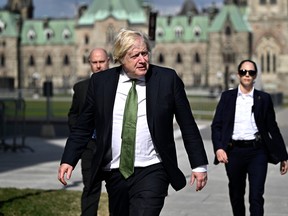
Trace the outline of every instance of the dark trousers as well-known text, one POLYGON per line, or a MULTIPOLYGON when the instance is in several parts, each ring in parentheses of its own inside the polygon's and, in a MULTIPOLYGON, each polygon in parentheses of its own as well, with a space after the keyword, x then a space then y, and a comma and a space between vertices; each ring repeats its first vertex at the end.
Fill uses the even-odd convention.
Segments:
POLYGON ((268 164, 267 154, 265 153, 264 149, 251 147, 245 148, 233 147, 228 154, 228 161, 229 161, 226 165, 226 170, 229 181, 229 190, 230 200, 234 216, 245 216, 245 199, 246 177, 248 174, 249 188, 249 200, 250 208, 249 208, 251 216, 264 216, 264 199, 263 197, 267 172, 268 164))
POLYGON ((95 142, 94 140, 90 140, 87 146, 87 147, 83 153, 81 159, 81 163, 83 182, 84 186, 82 195, 81 200, 81 215, 84 216, 97 216, 98 206, 101 193, 101 181, 97 182, 89 192, 89 188, 91 176, 91 162, 93 157, 93 153, 95 149, 95 142))
POLYGON ((122 176, 118 169, 107 172, 105 177, 106 185, 107 190, 109 199, 109 206, 110 216, 159 216, 164 204, 165 197, 167 196, 168 188, 169 183, 167 174, 161 163, 159 164, 153 165, 143 168, 135 168, 133 175, 126 179, 122 176))

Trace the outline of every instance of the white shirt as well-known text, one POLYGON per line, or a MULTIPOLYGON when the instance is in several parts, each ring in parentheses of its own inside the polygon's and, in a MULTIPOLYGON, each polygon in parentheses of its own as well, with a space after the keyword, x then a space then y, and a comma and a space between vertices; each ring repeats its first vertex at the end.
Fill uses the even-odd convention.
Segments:
POLYGON ((238 95, 236 101, 236 107, 234 124, 234 128, 232 138, 234 140, 250 140, 255 139, 255 133, 258 132, 258 129, 255 122, 253 106, 254 105, 254 101, 253 97, 254 93, 254 89, 253 87, 252 91, 247 94, 242 93, 240 89, 240 87, 238 87, 238 95))
MULTIPOLYGON (((138 98, 138 107, 136 131, 135 154, 135 158, 134 167, 144 167, 161 162, 161 159, 159 155, 155 150, 149 130, 147 121, 146 112, 146 92, 145 77, 142 79, 136 82, 136 87, 138 98)), ((122 128, 124 111, 126 100, 128 93, 132 85, 130 78, 123 71, 120 75, 116 94, 113 113, 112 141, 112 162, 104 169, 110 169, 119 168, 121 145, 122 140, 121 139, 122 128)))

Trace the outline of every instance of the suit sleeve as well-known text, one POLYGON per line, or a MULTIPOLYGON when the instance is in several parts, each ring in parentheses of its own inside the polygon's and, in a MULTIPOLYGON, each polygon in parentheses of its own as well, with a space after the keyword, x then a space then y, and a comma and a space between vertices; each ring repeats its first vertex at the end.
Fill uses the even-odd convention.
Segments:
POLYGON ((192 113, 191 109, 190 104, 187 97, 182 80, 176 75, 175 82, 175 90, 174 88, 175 96, 175 115, 176 119, 181 131, 184 144, 188 157, 192 169, 193 169, 203 165, 207 165, 208 161, 206 153, 204 148, 204 144, 199 130, 192 113))
POLYGON ((68 113, 68 125, 71 132, 71 128, 75 125, 79 114, 80 104, 80 99, 78 93, 77 85, 74 85, 73 87, 74 95, 73 93, 72 103, 68 113))

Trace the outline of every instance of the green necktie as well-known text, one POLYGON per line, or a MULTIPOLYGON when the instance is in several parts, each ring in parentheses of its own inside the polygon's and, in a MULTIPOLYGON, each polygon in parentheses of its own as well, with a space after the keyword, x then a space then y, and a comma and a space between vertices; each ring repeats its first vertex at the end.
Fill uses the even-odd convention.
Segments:
POLYGON ((120 158, 120 162, 119 169, 121 173, 125 178, 126 179, 131 175, 133 174, 134 170, 135 148, 136 126, 137 120, 138 102, 138 98, 136 88, 136 80, 131 80, 132 82, 132 86, 129 91, 126 101, 123 119, 122 133, 121 137, 122 137, 121 151, 120 158))

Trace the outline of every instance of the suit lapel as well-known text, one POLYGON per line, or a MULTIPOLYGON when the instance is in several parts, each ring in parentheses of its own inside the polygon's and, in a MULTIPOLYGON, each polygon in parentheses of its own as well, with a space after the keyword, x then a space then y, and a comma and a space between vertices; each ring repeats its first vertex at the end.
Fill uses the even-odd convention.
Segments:
POLYGON ((157 71, 153 70, 154 65, 150 65, 149 69, 145 77, 146 81, 146 99, 147 117, 148 125, 152 134, 153 130, 153 122, 155 110, 157 110, 155 106, 157 105, 157 99, 158 95, 160 78, 159 77, 157 73, 157 71))
POLYGON ((259 117, 262 104, 262 100, 261 95, 260 95, 258 90, 255 89, 254 92, 254 97, 253 95, 254 101, 254 109, 253 109, 255 121, 257 122, 257 120, 259 117))
POLYGON ((103 82, 105 83, 101 94, 99 98, 103 98, 102 105, 103 110, 100 112, 105 114, 105 122, 111 122, 112 125, 113 111, 116 94, 118 83, 120 73, 122 69, 121 67, 116 67, 115 70, 108 72, 110 73, 103 82))
POLYGON ((227 115, 229 115, 228 118, 229 119, 233 120, 231 121, 234 122, 235 116, 236 107, 236 103, 238 91, 238 89, 234 89, 229 91, 231 91, 231 98, 229 98, 228 103, 229 111, 228 109, 227 115))

